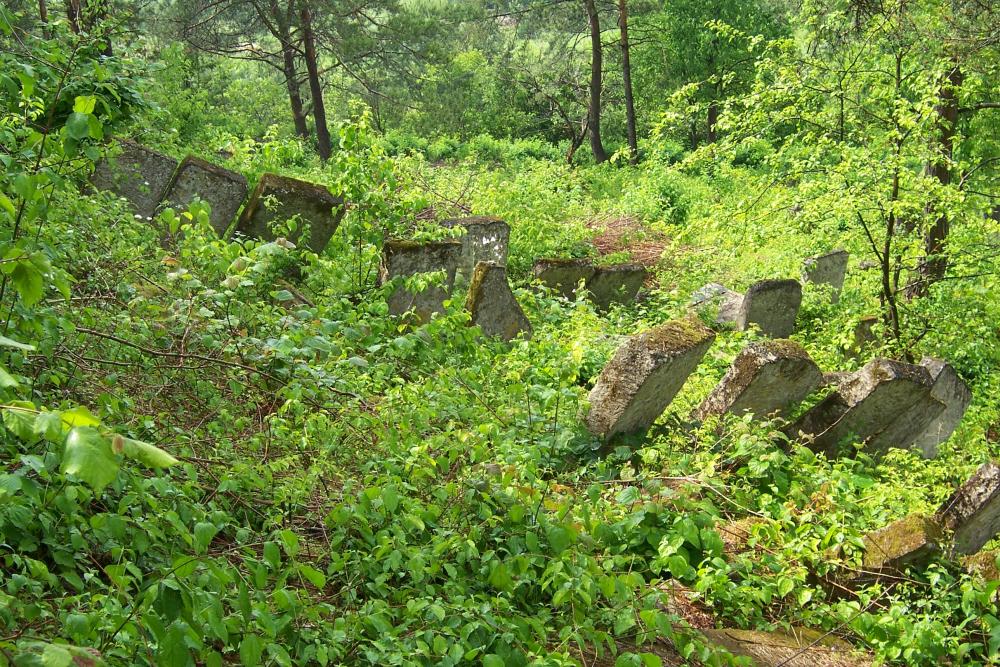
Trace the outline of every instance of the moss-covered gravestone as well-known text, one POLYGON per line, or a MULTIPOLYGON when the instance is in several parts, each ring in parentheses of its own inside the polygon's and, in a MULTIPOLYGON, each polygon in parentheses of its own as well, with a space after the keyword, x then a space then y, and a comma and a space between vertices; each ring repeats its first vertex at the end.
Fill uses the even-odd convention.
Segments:
MULTIPOLYGON (((251 238, 274 240, 271 225, 297 216, 301 223, 308 223, 310 227, 309 247, 314 252, 321 253, 337 228, 344 213, 343 200, 332 195, 326 187, 293 178, 267 173, 262 176, 250 197, 237 223, 236 232, 251 238)), ((296 235, 291 240, 298 240, 296 235)))
POLYGON ((914 514, 899 520, 877 531, 867 534, 863 539, 865 549, 861 572, 855 573, 851 580, 858 581, 873 579, 885 575, 896 576, 908 567, 922 567, 935 555, 939 552, 943 534, 939 523, 930 517, 914 514))
POLYGON ((695 417, 702 420, 711 415, 752 413, 761 417, 783 413, 787 408, 800 402, 821 383, 823 377, 821 371, 801 346, 792 341, 782 339, 752 343, 740 352, 719 384, 695 412, 695 417))
POLYGON ((382 285, 398 278, 404 278, 443 271, 445 275, 443 286, 431 284, 417 291, 412 291, 401 285, 397 286, 389 296, 388 301, 390 314, 398 316, 412 310, 416 322, 421 323, 430 320, 433 314, 444 312, 444 302, 449 296, 454 285, 455 276, 462 249, 462 243, 454 240, 436 241, 437 242, 387 241, 384 245, 379 277, 382 285))
POLYGON ((460 285, 469 282, 478 262, 490 262, 501 267, 506 266, 510 228, 505 222, 495 217, 474 216, 441 221, 443 227, 464 229, 464 234, 460 237, 463 247, 456 278, 460 285))
POLYGON ((796 280, 764 280, 756 283, 749 288, 742 300, 737 318, 737 328, 744 330, 753 325, 757 326, 764 335, 774 338, 786 338, 795 330, 795 323, 802 296, 801 285, 796 280))
POLYGON ((951 532, 953 551, 958 554, 968 555, 976 553, 1000 531, 1000 465, 991 460, 979 468, 976 473, 944 502, 935 517, 942 527, 951 532))
POLYGON ((663 412, 673 399, 710 346, 715 336, 713 332, 694 320, 672 321, 630 338, 620 347, 602 371, 589 395, 590 407, 584 421, 591 432, 606 441, 619 434, 644 433, 663 412))
POLYGON ((596 267, 595 271, 586 284, 591 299, 599 310, 607 310, 612 303, 627 304, 632 303, 643 284, 648 274, 647 270, 641 265, 635 264, 622 264, 596 267))
POLYGON ((509 341, 519 336, 530 337, 532 332, 531 325, 512 292, 509 285, 505 268, 492 262, 479 262, 476 266, 470 284, 466 306, 471 314, 471 325, 479 326, 485 335, 509 341))
POLYGON ((193 156, 188 156, 181 163, 164 197, 164 205, 183 209, 197 197, 209 204, 211 208, 210 224, 220 237, 225 234, 247 196, 248 186, 246 179, 241 175, 193 156))
POLYGON ((804 282, 829 285, 832 290, 832 302, 837 304, 845 280, 849 257, 847 251, 841 249, 805 260, 803 267, 803 278, 804 282))
POLYGON ((743 295, 728 288, 718 283, 708 283, 696 291, 692 296, 690 304, 696 311, 709 313, 717 326, 735 326, 738 319, 740 310, 743 300, 743 295))
POLYGON ((944 409, 944 405, 931 396, 932 379, 925 367, 884 359, 875 359, 858 372, 849 376, 832 394, 808 411, 787 429, 789 437, 806 436, 810 447, 831 456, 840 455, 843 443, 863 441, 866 452, 878 455, 893 447, 907 448, 944 409))
POLYGON ((141 145, 131 140, 124 139, 117 142, 120 152, 116 155, 101 159, 96 165, 90 181, 95 188, 112 192, 128 201, 134 213, 145 218, 151 218, 156 214, 158 206, 178 165, 177 160, 141 145))
POLYGON ((533 266, 533 274, 535 278, 567 299, 573 299, 581 281, 585 284, 594 275, 596 270, 590 260, 582 259, 538 259, 533 266))
POLYGON ((926 458, 936 456, 938 445, 946 441, 958 426, 973 397, 968 387, 952 366, 943 360, 927 357, 919 363, 929 370, 933 383, 931 396, 945 405, 945 408, 914 441, 914 446, 920 449, 926 458))

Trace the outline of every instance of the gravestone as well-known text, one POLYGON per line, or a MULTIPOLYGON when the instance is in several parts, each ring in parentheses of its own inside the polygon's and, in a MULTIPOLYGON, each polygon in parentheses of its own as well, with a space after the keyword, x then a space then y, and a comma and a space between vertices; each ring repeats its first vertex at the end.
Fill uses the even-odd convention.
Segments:
POLYGON ((640 264, 622 264, 597 267, 594 273, 587 282, 586 286, 591 298, 598 310, 607 310, 612 303, 628 304, 634 301, 647 276, 647 270, 640 264))
POLYGON ((710 309, 714 309, 715 316, 714 320, 716 325, 724 326, 735 325, 738 319, 744 296, 718 283, 708 283, 693 294, 690 305, 699 311, 706 311, 710 309))
POLYGON ((941 413, 914 441, 914 446, 920 448, 926 457, 930 458, 936 455, 938 445, 946 441, 958 426, 973 397, 967 386, 951 365, 943 360, 927 357, 919 363, 929 370, 933 383, 931 396, 945 405, 945 409, 941 413))
POLYGON ((445 286, 431 285, 417 292, 412 292, 400 284, 388 297, 389 313, 395 316, 402 315, 412 309, 417 323, 427 322, 434 313, 444 312, 444 302, 449 296, 454 283, 455 275, 462 248, 461 242, 453 240, 430 242, 402 241, 385 241, 379 277, 381 284, 385 284, 397 277, 404 278, 420 274, 445 271, 445 286))
POLYGON ((875 328, 879 321, 878 316, 863 316, 855 326, 853 334, 853 346, 849 352, 849 356, 856 358, 860 357, 867 349, 877 342, 878 339, 875 333, 875 328))
POLYGON ((822 382, 823 376, 820 370, 801 346, 790 340, 773 340, 752 343, 739 353, 728 371, 719 384, 694 412, 695 419, 703 420, 711 415, 752 413, 760 417, 766 417, 775 413, 782 414, 787 408, 800 402, 822 382))
POLYGON ((929 373, 925 367, 884 359, 875 359, 857 372, 849 376, 834 392, 803 415, 785 431, 792 439, 802 434, 811 438, 810 448, 834 456, 838 455, 841 443, 852 438, 865 442, 865 450, 876 455, 883 453, 891 446, 906 447, 943 411, 944 405, 930 396, 932 381, 929 373))
POLYGON ((939 545, 942 539, 941 527, 933 518, 915 514, 899 520, 877 531, 867 534, 863 539, 865 549, 862 567, 863 571, 851 579, 856 581, 874 578, 885 574, 894 575, 911 566, 919 567, 925 565, 940 549, 939 545))
POLYGON ((961 559, 962 567, 969 573, 978 577, 984 581, 993 581, 1000 580, 1000 567, 998 567, 997 561, 1000 556, 1000 551, 994 550, 989 550, 965 557, 961 559))
POLYGON ((567 299, 574 299, 576 291, 581 280, 586 283, 597 271, 589 259, 538 259, 533 266, 533 275, 545 285, 554 290, 567 299))
POLYGON ((607 442, 616 435, 640 433, 646 431, 668 406, 714 340, 714 333, 695 320, 675 320, 629 338, 617 351, 602 371, 589 395, 590 408, 585 418, 585 423, 590 431, 607 442))
POLYGON ((311 227, 309 246, 312 252, 321 253, 338 226, 344 212, 343 200, 332 195, 326 187, 288 177, 267 173, 261 177, 237 222, 236 231, 250 238, 275 239, 269 225, 297 216, 311 227))
POLYGON ((469 282, 478 262, 491 262, 501 267, 506 266, 510 228, 504 221, 493 217, 475 216, 443 220, 440 225, 450 228, 460 227, 465 229, 465 233, 460 238, 463 245, 456 278, 462 285, 469 282))
POLYGON ((116 142, 122 151, 116 156, 104 158, 97 162, 89 181, 95 188, 112 192, 128 201, 134 213, 145 218, 153 217, 178 165, 178 160, 126 139, 116 142))
POLYGON ((219 236, 224 236, 247 195, 248 187, 246 179, 241 175, 193 156, 188 156, 181 163, 164 196, 164 206, 184 208, 197 197, 208 203, 211 207, 210 224, 219 236))
POLYGON ((705 629, 701 631, 710 642, 724 648, 735 656, 747 658, 758 667, 869 667, 874 664, 869 657, 860 653, 846 642, 829 634, 802 627, 794 627, 787 631, 770 631, 727 629, 705 629))
POLYGON ((805 260, 803 268, 803 281, 816 284, 824 284, 832 287, 832 303, 837 303, 844 283, 848 263, 849 255, 845 250, 838 250, 805 260))
POLYGON ((507 279, 506 268, 492 262, 478 262, 471 279, 466 305, 471 314, 471 324, 479 326, 485 335, 509 341, 521 335, 529 339, 532 331, 531 325, 512 292, 507 279))
POLYGON ((942 526, 953 533, 952 544, 955 553, 967 555, 976 553, 1000 531, 1000 466, 994 461, 990 461, 979 468, 970 479, 952 494, 940 507, 935 517, 942 526))
POLYGON ((741 304, 736 326, 742 331, 756 324, 764 335, 774 338, 786 338, 794 331, 796 319, 802 297, 801 286, 796 280, 766 280, 753 284, 746 293, 741 304))

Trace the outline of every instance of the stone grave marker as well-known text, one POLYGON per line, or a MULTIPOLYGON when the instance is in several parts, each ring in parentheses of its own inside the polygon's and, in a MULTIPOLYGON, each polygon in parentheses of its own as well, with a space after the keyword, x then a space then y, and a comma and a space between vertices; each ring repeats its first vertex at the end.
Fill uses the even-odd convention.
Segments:
POLYGON ((702 311, 715 308, 715 324, 722 326, 734 326, 739 318, 739 314, 744 296, 718 283, 708 283, 693 294, 689 304, 697 310, 702 311))
MULTIPOLYGON (((332 195, 326 187, 289 177, 265 173, 257 184, 237 222, 236 231, 248 237, 270 240, 275 239, 269 225, 297 216, 304 222, 309 222, 311 229, 309 245, 312 252, 321 253, 338 226, 344 213, 343 200, 332 195)), ((297 241, 297 236, 291 239, 297 241)))
POLYGON ((380 284, 385 284, 397 277, 410 277, 418 274, 445 271, 446 275, 444 286, 434 285, 415 293, 399 285, 388 298, 390 315, 401 316, 412 309, 417 323, 427 322, 434 313, 444 312, 444 302, 449 296, 454 283, 455 275, 462 248, 461 242, 456 240, 425 242, 399 240, 385 242, 379 276, 380 284))
POLYGON ((248 187, 246 179, 242 175, 193 156, 188 156, 181 163, 164 196, 164 205, 176 208, 185 208, 197 196, 211 206, 210 224, 220 237, 225 234, 247 196, 248 187))
POLYGON ((109 191, 127 200, 135 214, 148 218, 153 217, 178 165, 177 160, 127 139, 121 139, 117 143, 121 150, 120 154, 99 160, 89 181, 96 189, 109 191))
POLYGON ((752 343, 739 353, 720 383, 695 411, 695 419, 703 420, 711 415, 752 413, 760 417, 783 413, 787 408, 800 402, 822 382, 823 376, 820 370, 803 348, 793 341, 779 339, 752 343))
POLYGON ((465 233, 460 237, 463 247, 456 278, 461 285, 469 282, 478 262, 491 262, 501 267, 505 267, 507 263, 508 248, 510 229, 508 224, 498 218, 482 216, 460 218, 448 219, 441 222, 442 226, 450 228, 460 227, 465 229, 465 233))
POLYGON ((585 418, 588 429, 606 442, 618 434, 631 434, 644 432, 662 413, 673 399, 714 340, 715 334, 695 320, 675 320, 629 338, 617 351, 602 371, 589 395, 590 408, 585 418))
POLYGON ((533 266, 533 275, 545 285, 554 290, 567 299, 574 299, 576 291, 581 280, 586 283, 594 274, 596 270, 590 260, 582 259, 538 259, 533 266))
POLYGON ((724 648, 735 656, 748 658, 759 667, 870 667, 873 663, 870 657, 859 652, 847 642, 819 631, 801 627, 794 627, 788 631, 771 631, 728 629, 705 629, 701 631, 709 641, 724 648))
POLYGON ((737 327, 742 330, 756 324, 764 335, 774 338, 786 338, 794 331, 796 319, 802 297, 801 286, 798 281, 790 280, 766 280, 758 282, 751 286, 743 298, 737 319, 737 327))
POLYGON ((532 331, 531 325, 512 292, 507 277, 506 268, 492 262, 478 262, 471 280, 466 305, 472 316, 471 324, 479 326, 485 335, 509 341, 521 335, 529 339, 532 331))
POLYGON ((647 276, 647 270, 640 264, 622 264, 618 265, 596 267, 595 272, 587 282, 586 286, 591 298, 598 310, 607 310, 612 303, 628 304, 634 301, 647 276))
POLYGON ((847 251, 840 249, 832 252, 807 259, 803 266, 803 281, 809 283, 830 285, 832 289, 832 302, 837 304, 845 279, 849 257, 847 251))
POLYGON ((935 517, 942 527, 952 532, 953 552, 960 554, 967 555, 976 553, 1000 531, 1000 466, 994 461, 990 461, 979 468, 969 480, 955 491, 942 505, 935 517))
POLYGON ((881 529, 868 534, 863 539, 865 549, 861 573, 856 573, 850 579, 854 581, 873 579, 886 574, 892 575, 897 574, 907 567, 920 567, 926 564, 940 549, 943 533, 939 524, 932 518, 917 514, 912 514, 881 529))
POLYGON ((930 458, 936 455, 938 446, 949 438, 961 421, 972 399, 970 390, 951 365, 940 359, 926 357, 919 364, 929 370, 933 383, 931 396, 945 405, 945 408, 914 441, 914 446, 920 448, 926 457, 930 458))

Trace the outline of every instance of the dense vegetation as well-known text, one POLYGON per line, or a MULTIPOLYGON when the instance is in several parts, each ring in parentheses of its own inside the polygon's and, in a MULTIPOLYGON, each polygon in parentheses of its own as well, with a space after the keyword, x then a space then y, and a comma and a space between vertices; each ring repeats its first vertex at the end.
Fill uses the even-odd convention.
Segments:
POLYGON ((691 589, 716 623, 745 628, 805 626, 845 638, 887 664, 998 664, 1000 645, 997 587, 943 557, 904 579, 834 594, 820 576, 858 563, 861 535, 914 511, 931 511, 1000 447, 1000 303, 995 286, 1000 190, 1000 8, 987 0, 637 0, 562 2, 391 0, 80 1, 10 1, 0 7, 0 407, 0 665, 571 665, 605 654, 617 665, 661 665, 650 646, 665 641, 691 664, 729 664, 733 657, 707 644, 668 608, 671 583, 691 589), (760 278, 797 277, 803 258, 839 247, 850 250, 853 265, 839 303, 808 284, 795 336, 825 371, 857 369, 872 357, 947 357, 975 395, 964 422, 933 460, 907 450, 830 460, 780 435, 780 423, 729 417, 696 425, 687 417, 756 332, 725 332, 655 428, 604 456, 579 419, 590 385, 623 337, 685 314, 692 291, 712 280, 741 290, 760 278), (219 239, 202 204, 137 221, 124 202, 85 185, 112 136, 130 136, 178 157, 194 152, 255 179, 272 171, 323 183, 350 203, 339 229, 322 255, 287 243, 219 239), (511 224, 510 275, 535 335, 508 345, 479 338, 457 294, 445 315, 414 329, 389 316, 376 273, 384 237, 440 238, 435 220, 469 212, 499 216, 511 224), (535 257, 584 257, 648 262, 656 280, 640 302, 599 314, 585 298, 568 302, 530 282, 535 257), (749 553, 724 556, 719 523, 750 516, 762 519, 749 553), (876 341, 859 350, 855 326, 875 314, 876 341))

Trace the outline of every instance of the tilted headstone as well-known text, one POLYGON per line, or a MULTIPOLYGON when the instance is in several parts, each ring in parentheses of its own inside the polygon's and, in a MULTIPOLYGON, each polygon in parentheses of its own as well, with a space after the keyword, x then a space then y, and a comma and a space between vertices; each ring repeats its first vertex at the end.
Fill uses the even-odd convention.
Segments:
POLYGON ((832 289, 832 302, 837 304, 845 279, 849 258, 849 254, 844 250, 837 250, 832 252, 805 260, 803 268, 803 281, 809 283, 830 285, 832 289))
POLYGON ((994 550, 989 550, 965 557, 961 559, 962 566, 967 572, 980 578, 985 581, 993 581, 1000 580, 1000 567, 998 567, 997 561, 1000 556, 1000 551, 994 550))
POLYGON ((758 326, 764 335, 774 338, 786 338, 794 331, 796 319, 801 302, 802 295, 801 286, 798 281, 790 280, 767 280, 758 282, 751 286, 743 298, 737 321, 737 327, 743 331, 753 325, 758 326))
POLYGON ((935 456, 939 445, 948 439, 960 423, 972 399, 970 390, 951 365, 943 360, 927 357, 919 363, 929 370, 933 383, 931 396, 945 405, 945 408, 914 441, 914 446, 920 448, 927 458, 935 456))
POLYGON ((225 234, 247 196, 248 186, 246 179, 241 175, 193 156, 188 156, 181 163, 164 197, 164 205, 177 208, 184 208, 197 197, 209 204, 211 208, 210 224, 220 237, 225 234))
POLYGON ((701 631, 708 641, 724 648, 735 656, 749 658, 757 667, 869 667, 874 664, 870 657, 859 652, 848 643, 827 633, 801 627, 794 627, 789 631, 769 631, 730 629, 706 629, 701 631))
POLYGON ((506 266, 507 261, 510 226, 499 218, 480 216, 443 220, 441 226, 451 228, 460 227, 465 229, 465 233, 460 237, 463 247, 456 278, 462 284, 469 282, 477 264, 481 262, 491 262, 502 267, 506 266))
POLYGON ((454 240, 431 242, 401 241, 386 241, 383 248, 382 262, 380 268, 380 284, 385 284, 397 277, 405 277, 441 271, 445 272, 445 286, 431 285, 417 292, 412 292, 400 284, 388 298, 390 315, 401 315, 412 309, 417 322, 427 322, 434 313, 444 312, 444 302, 449 296, 454 283, 455 275, 462 248, 461 242, 454 240))
POLYGON ((580 281, 587 282, 594 275, 596 270, 590 260, 582 259, 538 259, 533 266, 533 275, 545 285, 556 291, 565 298, 574 299, 580 281))
POLYGON ((117 141, 121 151, 119 155, 99 160, 89 180, 95 188, 112 192, 128 201, 134 213, 145 218, 150 218, 156 214, 158 206, 178 165, 177 160, 127 139, 117 141))
POLYGON ((590 409, 584 420, 589 430, 606 441, 619 434, 644 433, 669 405, 714 340, 715 334, 695 320, 675 320, 631 337, 620 347, 602 371, 589 395, 590 409))
POLYGON ((695 412, 695 418, 702 420, 711 415, 752 413, 761 417, 783 413, 787 408, 800 402, 822 382, 823 376, 820 370, 803 348, 793 341, 779 339, 752 343, 740 352, 719 384, 695 412))
POLYGON ((311 231, 309 241, 309 248, 317 253, 322 252, 337 228, 344 213, 343 200, 332 195, 326 187, 289 177, 265 173, 257 184, 238 220, 235 231, 251 238, 273 240, 274 236, 270 227, 272 223, 284 221, 296 216, 303 222, 309 223, 311 231))
POLYGON ((531 325, 512 292, 509 285, 505 267, 492 262, 478 262, 471 279, 466 305, 471 314, 471 323, 480 327, 485 335, 509 341, 521 335, 528 339, 531 335, 531 325))
POLYGON ((586 286, 592 300, 599 310, 607 310, 612 303, 628 304, 634 301, 648 274, 646 269, 642 265, 634 264, 617 265, 596 267, 595 273, 587 282, 586 286))
POLYGON ((871 579, 886 574, 894 575, 907 567, 920 567, 927 563, 939 550, 943 535, 940 525, 932 518, 915 514, 899 520, 877 531, 867 534, 863 539, 865 549, 862 567, 863 571, 850 578, 857 580, 871 579))
POLYGON ((1000 531, 1000 466, 994 461, 990 461, 979 468, 970 479, 952 494, 941 506, 935 516, 939 523, 953 534, 952 541, 954 552, 966 555, 976 553, 1000 531))
POLYGON ((697 310, 702 311, 711 308, 715 309, 715 323, 722 326, 735 325, 739 317, 740 309, 743 302, 743 295, 728 288, 718 283, 708 283, 693 294, 689 304, 697 310))
POLYGON ((850 376, 830 395, 808 411, 787 429, 786 433, 793 438, 803 434, 811 438, 810 447, 831 456, 838 456, 840 444, 853 438, 865 442, 865 450, 876 455, 883 453, 891 446, 906 447, 943 411, 944 405, 930 396, 932 380, 925 367, 884 359, 875 359, 860 370, 850 376))

